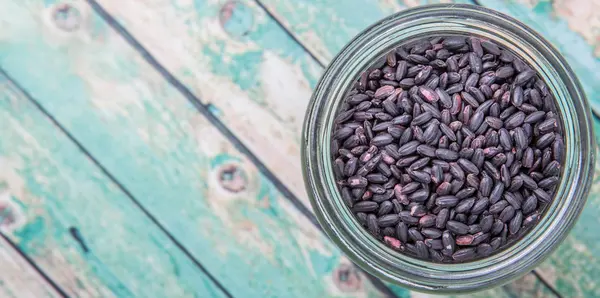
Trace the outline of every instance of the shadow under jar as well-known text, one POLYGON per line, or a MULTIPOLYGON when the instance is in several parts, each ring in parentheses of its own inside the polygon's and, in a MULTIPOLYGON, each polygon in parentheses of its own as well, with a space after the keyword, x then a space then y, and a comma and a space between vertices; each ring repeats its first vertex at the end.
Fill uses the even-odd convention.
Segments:
MULTIPOLYGON (((518 21, 500 13, 477 6, 463 5, 432 5, 404 11, 382 20, 356 36, 332 61, 317 86, 309 105, 304 124, 302 156, 306 186, 317 217, 326 234, 358 265, 375 276, 416 290, 440 293, 460 293, 482 290, 508 282, 528 272, 547 257, 567 235, 577 219, 584 205, 591 184, 595 152, 590 110, 581 87, 564 58, 544 39, 531 29, 518 21), (332 150, 333 133, 337 128, 336 119, 345 107, 345 101, 355 87, 359 86, 362 72, 384 66, 386 55, 400 46, 437 37, 451 36, 475 37, 493 42, 525 62, 544 83, 554 102, 558 130, 564 141, 564 153, 560 159, 560 180, 540 212, 540 216, 535 224, 518 233, 497 250, 479 257, 434 259, 418 258, 418 247, 406 248, 406 243, 398 243, 394 235, 383 242, 384 230, 376 238, 360 223, 370 219, 357 217, 348 205, 356 203, 345 202, 338 181, 341 177, 334 170, 337 153, 332 150)), ((403 210, 409 210, 406 201, 403 210)), ((429 95, 420 93, 421 99, 429 95)), ((466 180, 463 189, 469 186, 466 180)))

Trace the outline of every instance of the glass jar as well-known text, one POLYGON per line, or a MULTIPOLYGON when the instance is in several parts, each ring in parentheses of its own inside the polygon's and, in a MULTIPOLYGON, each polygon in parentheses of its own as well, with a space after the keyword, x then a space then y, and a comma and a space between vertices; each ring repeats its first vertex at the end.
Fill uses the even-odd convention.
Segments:
POLYGON ((595 152, 591 113, 581 86, 572 71, 558 51, 537 33, 513 18, 479 6, 463 5, 431 5, 403 11, 380 21, 356 36, 333 60, 326 70, 316 88, 309 105, 305 119, 302 146, 302 161, 304 165, 304 177, 313 208, 324 231, 354 262, 372 275, 399 285, 421 291, 441 293, 461 293, 481 290, 506 283, 527 273, 551 254, 566 236, 576 221, 585 203, 591 183, 595 152), (394 251, 370 235, 359 223, 343 201, 337 187, 332 165, 331 136, 334 126, 334 117, 344 98, 362 71, 368 68, 378 59, 405 41, 424 37, 445 35, 473 35, 492 40, 520 57, 536 70, 556 99, 558 112, 564 125, 565 153, 563 171, 555 200, 549 205, 539 221, 523 238, 511 246, 486 258, 459 264, 443 264, 424 261, 394 251))

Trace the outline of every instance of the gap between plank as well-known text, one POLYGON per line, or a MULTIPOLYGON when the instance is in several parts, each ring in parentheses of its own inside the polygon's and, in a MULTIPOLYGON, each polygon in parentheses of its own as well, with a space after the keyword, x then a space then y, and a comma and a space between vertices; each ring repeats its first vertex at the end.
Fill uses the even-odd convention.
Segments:
POLYGON ((51 278, 30 258, 13 242, 2 232, 0 230, 0 237, 10 245, 29 265, 49 284, 60 296, 65 298, 69 297, 63 289, 51 278))
POLYGON ((261 0, 253 0, 270 18, 274 20, 281 29, 295 42, 316 62, 324 69, 325 69, 328 63, 324 61, 319 60, 319 58, 290 30, 262 3, 261 0))
MULTIPOLYGON (((95 12, 114 30, 126 40, 128 44, 134 48, 155 70, 159 72, 164 79, 168 81, 170 85, 180 92, 214 127, 244 155, 252 162, 265 177, 269 179, 282 194, 286 198, 318 229, 322 232, 323 231, 315 216, 282 182, 278 177, 271 172, 259 158, 234 135, 221 120, 211 113, 207 105, 201 102, 197 96, 193 94, 190 90, 157 60, 140 42, 98 3, 94 0, 86 0, 95 12)), ((381 280, 371 275, 359 268, 377 289, 388 297, 398 297, 395 293, 390 290, 381 280)), ((320 62, 311 54, 312 58, 323 67, 325 66, 320 62)), ((291 33, 286 30, 287 34, 291 33)), ((301 46, 306 50, 305 46, 301 46)))
POLYGON ((538 280, 543 284, 558 298, 563 298, 563 297, 548 281, 547 282, 543 276, 541 276, 535 269, 531 271, 538 280))
MULTIPOLYGON (((102 173, 108 177, 110 181, 114 183, 156 226, 195 264, 228 298, 234 298, 219 281, 194 257, 192 253, 169 232, 133 195, 130 191, 115 178, 80 142, 64 127, 32 96, 0 66, 0 75, 5 76, 9 82, 10 82, 39 110, 63 133, 79 148, 90 161, 100 169, 102 173)), ((34 264, 25 256, 24 256, 45 278, 51 282, 49 278, 34 264)), ((0 232, 0 237, 7 238, 0 232)), ((65 292, 57 288, 63 294, 65 292)), ((20 250, 17 251, 24 255, 20 250)), ((52 282, 53 286, 57 286, 52 282)), ((10 240, 6 239, 12 244, 10 240)))

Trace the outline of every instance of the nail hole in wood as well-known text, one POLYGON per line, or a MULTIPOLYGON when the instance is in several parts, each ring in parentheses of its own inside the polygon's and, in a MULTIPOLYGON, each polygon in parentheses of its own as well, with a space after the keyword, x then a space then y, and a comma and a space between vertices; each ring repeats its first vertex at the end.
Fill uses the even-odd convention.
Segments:
POLYGON ((248 35, 253 25, 254 21, 253 13, 251 9, 243 4, 237 1, 228 1, 220 8, 219 19, 220 23, 224 30, 230 35, 234 37, 242 37, 248 35))
POLYGON ((238 165, 234 164, 227 164, 220 167, 218 174, 218 180, 221 186, 225 189, 231 192, 236 193, 243 191, 247 188, 248 180, 246 175, 244 171, 238 165))
POLYGON ((16 221, 14 212, 9 204, 5 204, 3 202, 0 206, 0 227, 9 227, 13 225, 16 221))
POLYGON ((63 30, 68 32, 72 32, 79 29, 81 21, 81 15, 78 9, 69 4, 65 3, 55 5, 53 12, 52 17, 57 27, 63 30))
POLYGON ((334 282, 339 289, 343 292, 354 292, 358 291, 361 287, 362 283, 361 278, 358 271, 354 266, 346 264, 342 264, 340 267, 335 269, 333 273, 333 278, 334 282))

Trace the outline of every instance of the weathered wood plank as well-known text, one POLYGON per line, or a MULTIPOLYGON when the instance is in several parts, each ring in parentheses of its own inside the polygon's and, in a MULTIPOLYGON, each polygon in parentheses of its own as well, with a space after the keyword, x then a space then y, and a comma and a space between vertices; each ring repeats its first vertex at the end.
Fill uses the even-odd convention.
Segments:
MULTIPOLYGON (((5 238, 0 237, 0 297, 14 298, 21 297, 61 297, 60 293, 58 292, 37 272, 33 268, 5 238)), ((0 193, 0 201, 7 201, 8 192, 0 193)), ((1 220, 4 216, 0 215, 1 220)))
POLYGON ((257 0, 282 24, 324 65, 328 64, 331 59, 357 34, 380 19, 404 9, 424 4, 445 3, 462 3, 473 4, 471 0, 398 0, 394 1, 384 0, 345 0, 342 6, 339 0, 289 0, 285 1, 273 0, 257 0))
MULTIPOLYGON (((82 2, 72 0, 69 10, 80 15, 78 26, 72 31, 61 31, 48 18, 55 2, 29 0, 18 3, 0 0, 0 9, 11 13, 3 17, 3 29, 0 38, 0 64, 120 182, 222 283, 234 297, 326 297, 330 296, 377 297, 382 295, 364 274, 356 270, 308 219, 280 194, 269 180, 198 112, 193 105, 146 63, 144 59, 82 2)), ((264 70, 284 74, 290 69, 276 57, 275 65, 264 70)), ((87 229, 81 228, 84 237, 92 237, 87 229)), ((217 96, 218 100, 227 101, 231 96, 217 96)), ((128 7, 132 2, 118 2, 128 7)), ((140 8, 138 17, 146 12, 140 8)), ((167 56, 179 55, 174 51, 167 56)))
POLYGON ((278 176, 291 191, 306 207, 310 206, 304 187, 299 156, 301 131, 305 109, 311 94, 311 90, 323 70, 309 55, 251 0, 235 1, 173 1, 169 0, 135 1, 104 0, 98 2, 124 25, 157 60, 180 80, 205 104, 210 105, 213 111, 257 157, 261 159, 270 170, 278 176))
MULTIPOLYGON (((553 6, 552 1, 545 1, 533 0, 523 4, 513 0, 479 0, 480 5, 494 9, 512 16, 539 32, 558 49, 566 59, 577 75, 582 84, 593 109, 600 114, 600 99, 598 95, 600 91, 600 74, 597 70, 600 66, 600 60, 598 50, 600 42, 598 28, 598 21, 587 22, 583 17, 576 22, 577 17, 569 16, 569 11, 581 11, 580 1, 558 1, 553 6), (570 29, 575 28, 576 32, 570 29), (585 38, 580 34, 584 34, 585 38)), ((590 4, 595 1, 585 1, 589 3, 583 7, 589 7, 591 14, 593 6, 598 4, 590 4)), ((587 18, 593 20, 593 15, 587 18)), ((598 14, 597 9, 594 14, 598 14)))
MULTIPOLYGON (((192 3, 180 2, 175 5, 168 1, 152 1, 152 3, 118 3, 114 1, 100 1, 103 7, 118 19, 155 57, 161 63, 181 80, 205 102, 214 106, 216 112, 237 135, 248 144, 271 168, 280 169, 275 171, 280 177, 287 177, 286 182, 297 180, 298 168, 290 176, 288 170, 298 164, 281 164, 274 155, 279 154, 280 149, 273 153, 274 144, 280 144, 286 148, 296 148, 295 140, 283 137, 277 132, 268 141, 255 130, 248 130, 248 127, 270 127, 271 123, 280 123, 277 127, 287 127, 289 123, 276 118, 269 118, 269 114, 254 109, 253 102, 261 100, 267 101, 262 109, 285 114, 286 105, 276 98, 261 98, 260 96, 269 85, 282 85, 281 90, 297 90, 286 85, 300 78, 314 76, 309 72, 280 72, 266 80, 261 80, 272 84, 263 84, 251 83, 248 78, 257 79, 247 75, 241 77, 236 74, 249 72, 244 64, 251 65, 250 69, 256 69, 257 59, 269 60, 277 55, 292 55, 288 44, 289 40, 284 35, 272 33, 277 31, 276 24, 270 19, 250 1, 241 1, 231 5, 225 5, 219 13, 219 6, 203 3, 192 3), (145 16, 152 16, 153 22, 148 22, 135 16, 133 11, 145 16), (164 40, 175 41, 174 36, 181 47, 173 49, 164 40), (234 110, 246 106, 250 103, 251 110, 246 113, 234 110), (225 13, 226 21, 217 20, 217 16, 225 13), (225 101, 205 99, 220 97, 229 99, 225 101), (284 45, 273 44, 274 37, 284 45), (263 148, 256 152, 255 145, 263 148), (168 54, 173 51, 178 54, 168 54)), ((305 52, 300 59, 290 56, 297 69, 305 69, 302 65, 307 58, 305 52)), ((297 157, 298 149, 285 152, 288 157, 297 157)), ((302 190, 292 186, 292 190, 299 194, 302 190)), ((292 123, 295 130, 299 130, 299 123, 292 123)), ((314 79, 309 79, 310 85, 314 86, 314 79)))
MULTIPOLYGON (((0 200, 1 220, 0 227, 5 234, 60 287, 70 296, 83 297, 192 297, 205 296, 226 297, 210 280, 157 226, 62 133, 2 75, 0 81, 0 126, 2 130, 0 141, 0 190, 3 194, 0 200)), ((7 276, 2 267, 2 280, 20 288, 26 280, 4 280, 7 276)))

